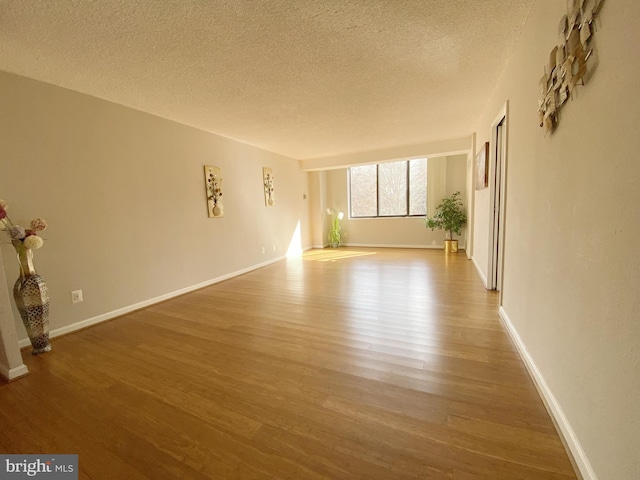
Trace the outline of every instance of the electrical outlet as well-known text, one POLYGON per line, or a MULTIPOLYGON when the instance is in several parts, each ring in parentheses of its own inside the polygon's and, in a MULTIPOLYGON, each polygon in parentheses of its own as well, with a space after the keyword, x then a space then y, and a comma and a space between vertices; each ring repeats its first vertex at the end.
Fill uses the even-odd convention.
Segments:
POLYGON ((276 250, 276 245, 274 245, 276 244, 272 245, 272 249, 274 253, 276 250))
POLYGON ((72 291, 71 294, 72 303, 78 303, 83 302, 83 294, 82 290, 74 290, 76 291, 72 291))
POLYGON ((265 252, 265 248, 264 245, 261 249, 261 253, 264 254, 265 254, 266 250, 265 252))

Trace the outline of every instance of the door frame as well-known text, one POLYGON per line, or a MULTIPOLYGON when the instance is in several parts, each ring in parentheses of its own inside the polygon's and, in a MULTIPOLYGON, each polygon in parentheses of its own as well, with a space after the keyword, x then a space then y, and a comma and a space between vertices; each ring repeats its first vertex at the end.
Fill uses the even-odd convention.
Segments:
POLYGON ((491 132, 491 140, 494 148, 490 148, 489 195, 489 243, 487 275, 487 289, 501 291, 504 267, 504 254, 506 191, 507 158, 508 148, 508 102, 507 100, 492 123, 491 132), (496 193, 499 193, 499 202, 496 206, 496 193), (499 159, 497 154, 499 147, 500 151, 499 159), (501 132, 498 130, 502 124, 501 132), (500 160, 499 166, 496 161, 500 160))

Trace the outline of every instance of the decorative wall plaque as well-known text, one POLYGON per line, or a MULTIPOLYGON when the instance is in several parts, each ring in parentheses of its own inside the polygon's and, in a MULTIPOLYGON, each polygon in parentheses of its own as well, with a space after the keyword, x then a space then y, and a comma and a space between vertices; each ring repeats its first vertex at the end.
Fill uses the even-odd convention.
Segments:
POLYGON ((274 180, 272 170, 271 168, 263 167, 263 181, 265 200, 265 204, 268 208, 275 205, 274 187, 274 180))
POLYGON ((222 217, 224 216, 222 182, 220 168, 211 166, 204 166, 205 182, 207 197, 208 216, 212 218, 222 217))

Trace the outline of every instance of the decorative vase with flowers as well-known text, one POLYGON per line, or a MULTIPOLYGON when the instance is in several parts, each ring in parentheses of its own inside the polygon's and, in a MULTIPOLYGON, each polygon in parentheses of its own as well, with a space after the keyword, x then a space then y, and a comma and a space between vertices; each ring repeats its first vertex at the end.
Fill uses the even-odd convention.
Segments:
POLYGON ((33 263, 33 251, 42 247, 44 242, 38 233, 46 229, 47 225, 46 221, 40 217, 31 221, 30 228, 26 229, 13 223, 7 214, 8 206, 4 201, 0 199, 0 229, 6 231, 17 254, 20 266, 20 275, 14 286, 14 298, 33 348, 34 355, 50 351, 51 347, 49 340, 49 301, 48 288, 42 277, 36 273, 33 263))

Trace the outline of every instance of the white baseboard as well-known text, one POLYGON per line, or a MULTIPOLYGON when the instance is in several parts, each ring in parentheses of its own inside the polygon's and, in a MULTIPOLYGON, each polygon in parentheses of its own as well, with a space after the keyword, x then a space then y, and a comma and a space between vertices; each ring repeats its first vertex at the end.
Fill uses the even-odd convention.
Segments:
MULTIPOLYGON (((411 244, 411 245, 385 244, 372 244, 350 243, 345 243, 344 246, 349 247, 372 248, 393 248, 428 249, 444 249, 444 245, 426 245, 422 244, 416 245, 411 244)), ((461 250, 465 250, 465 246, 459 246, 458 249, 461 250)))
MULTIPOLYGON (((286 256, 279 256, 279 257, 227 274, 187 287, 171 292, 140 302, 90 318, 59 328, 50 331, 50 339, 63 335, 92 326, 97 324, 126 314, 175 297, 191 292, 252 271, 286 259, 286 256)), ((18 341, 19 348, 24 348, 30 346, 30 341, 27 337, 18 341)))
POLYGON ((5 379, 10 381, 17 378, 25 375, 29 372, 27 367, 23 364, 17 367, 9 369, 4 365, 0 364, 0 376, 4 377, 5 379))
MULTIPOLYGON (((376 244, 354 243, 344 243, 340 245, 345 247, 368 248, 396 248, 419 249, 444 249, 444 245, 426 245, 422 244, 418 245, 411 244, 409 245, 387 244, 376 244)), ((319 245, 314 245, 309 248, 320 249, 328 248, 331 246, 329 244, 319 245)), ((459 250, 465 250, 465 246, 459 246, 459 250)))
POLYGON ((578 469, 584 480, 597 480, 597 476, 563 410, 545 380, 509 318, 503 307, 499 307, 499 315, 501 320, 517 349, 539 393, 542 397, 549 413, 553 418, 563 438, 565 444, 573 457, 574 464, 578 469))
POLYGON ((475 259, 475 257, 472 257, 471 259, 482 281, 485 288, 488 288, 488 284, 487 279, 485 275, 475 259))

